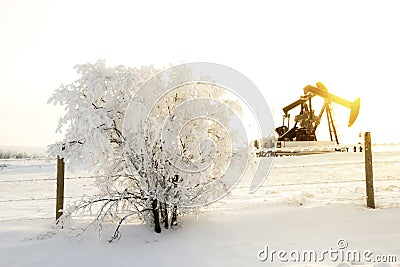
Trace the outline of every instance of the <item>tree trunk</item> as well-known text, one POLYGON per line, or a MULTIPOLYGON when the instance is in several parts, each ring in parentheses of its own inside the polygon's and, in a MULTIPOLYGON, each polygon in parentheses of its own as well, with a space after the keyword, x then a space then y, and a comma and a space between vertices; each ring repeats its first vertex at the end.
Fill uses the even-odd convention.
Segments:
POLYGON ((169 222, 168 209, 168 205, 165 203, 163 203, 163 207, 162 214, 164 224, 164 228, 167 229, 169 228, 169 222))
MULTIPOLYGON (((172 227, 177 225, 177 205, 173 205, 172 211, 171 226, 172 227)), ((175 175, 173 179, 174 186, 175 190, 178 189, 177 188, 177 184, 179 180, 179 176, 177 175, 175 175)), ((177 191, 175 191, 175 192, 175 198, 179 198, 178 197, 177 191)))
POLYGON ((177 224, 177 207, 175 204, 173 207, 172 213, 171 226, 176 226, 177 224))
POLYGON ((152 203, 152 210, 154 219, 155 231, 157 233, 161 233, 160 221, 159 214, 157 199, 154 199, 152 203))

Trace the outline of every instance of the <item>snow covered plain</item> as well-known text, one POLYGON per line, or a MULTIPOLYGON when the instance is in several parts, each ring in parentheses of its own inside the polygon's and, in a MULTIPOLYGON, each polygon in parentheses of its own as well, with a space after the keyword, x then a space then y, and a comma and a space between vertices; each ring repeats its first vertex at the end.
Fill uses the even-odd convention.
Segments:
MULTIPOLYGON (((245 181, 236 187, 231 194, 213 205, 200 210, 198 215, 185 216, 177 229, 164 230, 161 234, 156 234, 146 225, 123 225, 121 239, 110 244, 106 241, 113 228, 104 229, 103 238, 99 240, 96 232, 90 231, 78 239, 63 231, 57 233, 53 230, 55 202, 55 162, 6 160, 0 161, 0 266, 235 266, 282 266, 286 265, 309 266, 347 266, 354 265, 377 266, 400 266, 400 150, 377 147, 373 156, 374 164, 375 198, 377 209, 366 209, 364 170, 364 154, 351 152, 276 158, 268 178, 260 189, 254 194, 249 194, 245 181), (326 257, 324 262, 302 260, 294 262, 296 253, 288 254, 294 251, 302 252, 313 250, 320 257, 324 250, 372 252, 371 261, 349 259, 350 263, 342 264, 340 259, 326 257), (272 260, 270 254, 272 250, 288 252, 280 260, 276 253, 272 260), (377 255, 387 259, 398 261, 390 263, 376 263, 377 255), (348 246, 343 249, 339 249, 338 240, 348 246), (270 256, 264 262, 259 259, 266 256, 266 247, 270 256)), ((67 166, 65 194, 67 204, 95 191, 94 179, 81 171, 73 171, 67 166)))

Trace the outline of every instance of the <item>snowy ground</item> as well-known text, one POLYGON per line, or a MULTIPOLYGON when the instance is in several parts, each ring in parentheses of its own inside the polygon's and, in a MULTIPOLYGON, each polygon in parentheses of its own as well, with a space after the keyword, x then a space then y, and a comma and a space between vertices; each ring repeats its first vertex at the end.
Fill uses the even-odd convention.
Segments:
MULTIPOLYGON (((97 233, 89 232, 79 240, 63 232, 52 235, 55 199, 55 164, 41 161, 0 161, 0 266, 191 266, 261 266, 266 265, 337 266, 341 259, 331 261, 327 256, 322 264, 311 261, 295 262, 286 254, 287 262, 281 262, 275 254, 273 262, 270 258, 263 262, 258 259, 260 250, 275 250, 296 251, 315 250, 319 257, 324 250, 335 249, 341 252, 370 250, 373 254, 369 257, 373 260, 380 256, 396 256, 397 263, 391 263, 392 266, 400 266, 400 151, 376 151, 374 155, 375 192, 377 209, 366 209, 363 153, 335 153, 331 154, 276 158, 268 179, 255 194, 248 194, 246 186, 240 185, 230 195, 209 208, 202 210, 198 216, 188 216, 184 218, 182 227, 156 234, 144 225, 123 225, 121 240, 110 244, 97 239, 97 233), (349 247, 340 250, 337 243, 341 239, 345 240, 349 247)), ((73 172, 67 168, 66 199, 67 204, 94 190, 93 177, 76 179, 77 176, 89 176, 78 172, 73 172)), ((377 263, 363 261, 363 265, 372 266, 377 263)), ((352 265, 359 265, 358 261, 353 261, 352 265)))

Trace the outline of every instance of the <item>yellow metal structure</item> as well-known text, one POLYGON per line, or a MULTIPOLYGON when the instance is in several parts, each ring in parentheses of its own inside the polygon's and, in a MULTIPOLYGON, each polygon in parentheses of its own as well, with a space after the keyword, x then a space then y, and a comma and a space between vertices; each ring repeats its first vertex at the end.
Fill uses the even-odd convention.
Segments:
POLYGON ((314 94, 330 100, 336 103, 349 108, 351 109, 348 125, 348 127, 351 127, 356 120, 358 116, 360 107, 360 98, 357 98, 355 101, 351 102, 347 100, 330 93, 328 91, 325 86, 322 82, 317 82, 316 85, 317 87, 312 86, 308 85, 304 88, 304 92, 305 94, 312 93, 314 94))
POLYGON ((331 104, 333 102, 346 107, 350 109, 350 115, 348 123, 348 127, 352 126, 358 117, 360 106, 360 98, 358 98, 352 102, 328 92, 327 88, 321 82, 317 82, 316 86, 308 85, 303 88, 304 94, 297 100, 283 108, 284 115, 283 118, 283 126, 276 128, 276 131, 279 135, 278 141, 317 141, 317 137, 315 136, 316 130, 320 123, 323 113, 326 113, 328 122, 330 137, 331 141, 335 140, 337 144, 339 144, 338 137, 334 123, 331 104), (319 96, 323 98, 325 102, 317 117, 314 112, 311 99, 315 96, 319 96), (290 116, 289 111, 298 106, 300 106, 300 113, 295 118, 295 124, 290 130, 289 126, 290 116), (287 126, 285 124, 285 119, 289 120, 287 126))

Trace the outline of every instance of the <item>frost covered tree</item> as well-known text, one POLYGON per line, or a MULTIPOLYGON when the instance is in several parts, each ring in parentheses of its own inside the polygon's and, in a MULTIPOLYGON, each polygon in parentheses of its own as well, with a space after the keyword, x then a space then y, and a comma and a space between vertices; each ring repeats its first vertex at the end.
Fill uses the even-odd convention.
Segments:
POLYGON ((94 221, 89 225, 97 225, 100 230, 105 222, 112 222, 117 225, 112 240, 120 237, 120 227, 122 223, 135 216, 145 222, 153 225, 156 232, 161 232, 162 225, 167 229, 177 224, 178 214, 191 211, 196 207, 213 201, 228 191, 233 185, 220 177, 232 175, 227 169, 244 168, 243 164, 234 164, 238 154, 233 152, 238 148, 231 143, 247 145, 248 141, 243 141, 243 131, 227 131, 226 126, 238 124, 231 118, 240 116, 241 109, 236 99, 214 84, 203 83, 185 84, 161 95, 157 88, 165 87, 191 74, 183 69, 176 69, 163 79, 149 79, 160 71, 152 66, 137 68, 127 68, 123 66, 106 67, 104 61, 76 66, 80 79, 70 84, 60 86, 49 99, 49 103, 65 106, 66 114, 60 119, 57 131, 66 133, 64 139, 48 147, 49 156, 59 156, 65 159, 68 164, 84 164, 99 175, 96 182, 99 188, 99 193, 85 198, 65 210, 62 219, 67 220, 76 212, 95 212, 94 221), (141 103, 153 98, 151 109, 144 110, 141 103), (142 86, 146 84, 144 93, 142 86), (141 95, 137 92, 141 88, 141 95))

